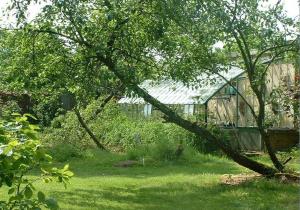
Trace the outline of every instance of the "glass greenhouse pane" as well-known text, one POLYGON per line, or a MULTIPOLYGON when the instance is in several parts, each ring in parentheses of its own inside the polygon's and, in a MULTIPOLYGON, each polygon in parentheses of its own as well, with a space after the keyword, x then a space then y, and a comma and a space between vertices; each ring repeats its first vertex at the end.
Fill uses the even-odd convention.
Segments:
MULTIPOLYGON (((181 82, 177 82, 170 80, 164 80, 156 82, 149 80, 144 81, 142 84, 138 85, 145 90, 153 97, 160 101, 161 103, 168 104, 205 104, 209 100, 223 87, 227 84, 227 82, 232 80, 244 73, 244 70, 236 67, 231 67, 230 69, 224 70, 219 72, 215 74, 208 75, 207 73, 203 73, 197 77, 196 81, 188 87, 181 82)), ((131 104, 146 104, 142 98, 128 96, 123 98, 118 101, 118 103, 122 104, 126 103, 131 104)))

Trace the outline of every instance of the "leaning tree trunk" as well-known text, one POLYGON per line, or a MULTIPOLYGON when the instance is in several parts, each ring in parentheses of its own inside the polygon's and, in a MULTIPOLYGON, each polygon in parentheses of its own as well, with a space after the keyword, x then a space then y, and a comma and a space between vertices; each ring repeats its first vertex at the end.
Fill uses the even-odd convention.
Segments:
POLYGON ((102 145, 98 139, 90 129, 86 123, 85 124, 84 120, 81 115, 79 111, 75 108, 74 110, 79 122, 80 122, 81 125, 89 135, 90 137, 97 146, 98 148, 102 150, 106 150, 106 148, 102 145))
POLYGON ((144 90, 139 87, 138 85, 127 78, 118 71, 113 61, 109 57, 103 58, 105 57, 99 57, 99 60, 104 63, 109 69, 111 71, 117 76, 124 85, 132 90, 146 101, 151 104, 159 110, 166 116, 168 120, 193 133, 210 141, 217 145, 226 155, 240 165, 245 167, 256 172, 266 176, 273 176, 278 171, 273 168, 253 160, 239 153, 231 148, 227 145, 220 139, 216 137, 212 134, 208 130, 197 125, 189 121, 184 119, 181 117, 168 107, 157 100, 150 95, 144 90))

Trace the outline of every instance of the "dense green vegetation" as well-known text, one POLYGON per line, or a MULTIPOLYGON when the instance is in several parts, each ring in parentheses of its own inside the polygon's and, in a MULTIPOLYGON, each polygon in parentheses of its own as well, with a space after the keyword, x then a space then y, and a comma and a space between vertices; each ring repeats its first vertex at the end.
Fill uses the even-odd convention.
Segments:
MULTIPOLYGON (((86 109, 81 109, 82 117, 88 121, 88 125, 93 132, 110 151, 126 152, 133 159, 138 159, 144 156, 150 156, 156 159, 176 159, 175 152, 180 146, 183 149, 198 151, 205 153, 218 153, 219 151, 214 145, 172 123, 165 123, 162 119, 152 118, 141 118, 137 119, 126 115, 126 112, 122 111, 118 105, 114 102, 109 103, 102 113, 93 119, 94 111, 102 100, 92 102, 86 109)), ((68 112, 65 116, 62 115, 54 119, 51 126, 44 129, 41 135, 44 145, 48 146, 53 155, 56 160, 64 161, 73 156, 81 157, 85 150, 96 147, 94 143, 86 132, 82 127, 75 116, 74 112, 68 112)), ((212 126, 211 129, 216 135, 221 135, 220 130, 212 126)))
MULTIPOLYGON (((125 209, 171 209, 269 209, 283 209, 294 210, 298 209, 299 201, 299 186, 296 184, 285 184, 275 180, 268 180, 264 178, 260 178, 234 186, 222 184, 221 179, 222 175, 229 174, 251 173, 227 159, 209 155, 198 154, 189 160, 145 162, 144 167, 142 165, 126 168, 112 166, 120 161, 126 160, 126 155, 115 154, 91 150, 86 153, 85 158, 76 158, 69 161, 70 167, 75 173, 75 175, 67 189, 57 184, 48 185, 45 189, 45 184, 41 182, 35 183, 38 190, 43 189, 47 195, 57 199, 61 209, 108 209, 125 209)), ((295 159, 291 164, 299 170, 298 163, 299 159, 295 159)), ((7 196, 5 191, 1 190, 0 196, 7 196)))
MULTIPOLYGON (((295 63, 300 48, 297 42, 296 23, 284 13, 281 3, 262 9, 263 0, 204 0, 168 1, 154 0, 148 1, 126 0, 53 0, 45 5, 43 0, 11 0, 7 11, 12 12, 17 21, 16 25, 0 28, 0 145, 0 196, 7 200, 0 203, 6 208, 15 209, 52 208, 42 192, 35 194, 34 182, 38 191, 42 190, 59 201, 63 209, 200 209, 240 208, 259 209, 295 209, 297 205, 297 184, 282 184, 277 180, 269 180, 262 178, 235 186, 223 185, 219 179, 223 173, 235 174, 254 171, 267 177, 296 177, 294 163, 288 162, 290 156, 300 156, 296 150, 295 155, 275 152, 272 147, 266 129, 270 126, 266 122, 266 107, 270 98, 266 92, 267 74, 270 65, 279 62, 295 63), (187 86, 203 82, 211 83, 215 80, 198 81, 198 75, 204 73, 208 75, 226 71, 233 66, 245 70, 258 107, 253 107, 244 100, 254 118, 262 140, 269 155, 257 158, 249 157, 229 145, 229 137, 217 127, 177 113, 176 109, 160 102, 138 85, 146 79, 158 80, 166 78, 181 82, 187 86), (115 101, 125 94, 139 96, 161 113, 159 118, 133 119, 121 112, 115 101), (52 155, 56 165, 62 166, 69 162, 76 175, 72 181, 72 185, 66 190, 55 184, 46 189, 40 179, 48 183, 47 175, 52 176, 64 183, 73 175, 67 165, 62 169, 54 168, 44 169, 43 161, 52 164, 48 152, 52 155), (43 7, 39 14, 30 22, 26 19, 29 4, 42 2, 43 7), (114 167, 120 160, 130 160, 134 166, 129 168, 114 167), (14 111, 22 114, 11 120, 14 111), (28 120, 26 112, 36 117, 28 120), (37 138, 37 124, 42 128, 37 138), (220 42, 224 47, 215 47, 220 42)), ((292 112, 297 124, 299 103, 294 92, 286 98, 286 105, 292 112)), ((297 91, 297 83, 293 88, 297 91)))

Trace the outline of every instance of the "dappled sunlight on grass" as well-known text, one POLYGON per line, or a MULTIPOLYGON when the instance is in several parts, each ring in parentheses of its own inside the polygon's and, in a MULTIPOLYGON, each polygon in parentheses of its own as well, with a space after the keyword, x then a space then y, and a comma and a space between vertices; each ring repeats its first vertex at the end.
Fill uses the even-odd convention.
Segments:
POLYGON ((164 176, 170 174, 198 174, 209 173, 214 174, 235 173, 239 173, 244 169, 231 161, 225 158, 221 158, 209 155, 198 154, 200 155, 192 161, 162 162, 154 162, 151 160, 146 160, 144 166, 140 165, 133 168, 114 167, 114 164, 124 159, 125 157, 121 155, 112 154, 103 152, 98 152, 96 157, 84 160, 76 159, 71 161, 70 164, 71 169, 75 172, 76 176, 81 177, 106 176, 126 176, 138 178, 144 178, 148 176, 164 176))
MULTIPOLYGON (((263 209, 297 209, 298 205, 298 186, 294 185, 287 185, 279 184, 273 181, 263 180, 245 183, 239 186, 229 186, 220 184, 217 175, 202 174, 197 176, 187 175, 172 175, 162 178, 153 177, 140 180, 139 179, 114 177, 115 178, 104 178, 101 180, 94 178, 89 180, 90 184, 84 187, 80 186, 74 186, 67 191, 56 191, 52 192, 52 196, 58 198, 59 202, 67 208, 78 206, 78 209, 175 209, 225 209, 263 209)), ((78 182, 86 182, 85 179, 79 179, 78 182)))
POLYGON ((273 180, 268 180, 262 177, 233 186, 221 184, 221 176, 224 174, 236 174, 250 172, 229 160, 213 156, 200 155, 192 161, 164 162, 151 163, 146 161, 146 165, 127 168, 113 167, 114 163, 124 159, 125 156, 106 153, 100 153, 93 157, 84 159, 74 159, 70 161, 70 165, 75 175, 67 189, 56 183, 49 184, 37 183, 37 189, 43 189, 46 194, 57 199, 62 209, 77 209, 88 210, 96 209, 119 210, 136 210, 140 209, 151 210, 164 209, 162 210, 187 209, 191 210, 206 209, 293 209, 298 209, 299 199, 299 186, 295 184, 283 184, 273 180))

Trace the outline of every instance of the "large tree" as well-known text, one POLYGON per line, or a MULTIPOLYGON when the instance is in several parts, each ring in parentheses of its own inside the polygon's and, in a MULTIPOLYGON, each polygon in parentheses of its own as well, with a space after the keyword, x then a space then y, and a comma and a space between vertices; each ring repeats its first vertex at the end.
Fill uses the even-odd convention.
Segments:
MULTIPOLYGON (((154 98, 138 86, 139 82, 146 78, 154 79, 163 76, 168 76, 174 79, 183 81, 188 84, 194 81, 199 72, 210 70, 214 73, 220 65, 229 64, 228 60, 223 52, 215 51, 213 45, 219 41, 226 41, 226 43, 238 43, 231 45, 240 51, 244 60, 249 61, 249 49, 244 49, 246 42, 238 32, 231 33, 236 29, 229 30, 224 25, 231 22, 233 26, 241 24, 248 26, 242 20, 235 17, 227 7, 228 1, 145 1, 141 0, 121 1, 94 0, 88 2, 79 0, 71 1, 62 1, 54 0, 51 5, 44 7, 43 12, 38 16, 33 24, 23 26, 29 31, 42 35, 46 34, 61 41, 64 48, 79 56, 94 62, 97 71, 109 70, 113 75, 108 74, 106 79, 117 78, 130 90, 134 92, 157 108, 164 114, 166 119, 177 124, 185 129, 214 143, 230 158, 241 165, 264 175, 273 176, 278 170, 253 160, 232 149, 219 137, 213 135, 209 130, 179 116, 171 109, 154 98)), ((242 11, 241 18, 248 15, 252 17, 258 13, 252 14, 256 1, 235 1, 242 11)), ((262 95, 263 85, 256 85, 251 88, 261 88, 256 91, 258 96, 262 95)), ((278 163, 270 151, 271 157, 277 168, 280 172, 282 168, 278 163)), ((246 28, 242 27, 237 29, 244 31, 249 36, 255 36, 246 28)), ((19 9, 27 6, 18 5, 19 9)), ((21 10, 21 17, 25 10, 21 10)), ((257 37, 258 43, 261 37, 257 37)), ((273 13, 278 15, 278 11, 273 13)), ((254 69, 250 67, 249 71, 254 69)))
POLYGON ((296 20, 287 17, 279 0, 275 5, 270 4, 267 8, 268 2, 255 0, 207 1, 208 2, 196 1, 163 2, 160 7, 167 13, 167 19, 174 21, 180 27, 182 36, 188 36, 192 45, 188 46, 186 52, 175 64, 184 68, 180 72, 187 76, 182 78, 189 78, 189 75, 195 76, 190 72, 197 72, 205 70, 211 73, 217 73, 225 67, 230 66, 238 66, 246 71, 252 91, 256 97, 258 104, 257 110, 244 98, 243 98, 249 107, 270 157, 275 167, 281 172, 284 168, 283 164, 279 162, 271 145, 265 123, 266 104, 270 96, 267 93, 267 74, 271 66, 280 60, 282 61, 289 54, 297 54, 296 35, 296 20), (220 43, 224 45, 223 49, 218 51, 214 48, 216 43, 220 43), (205 57, 208 62, 202 62, 205 57), (198 49, 203 49, 203 45, 206 52, 198 49))

